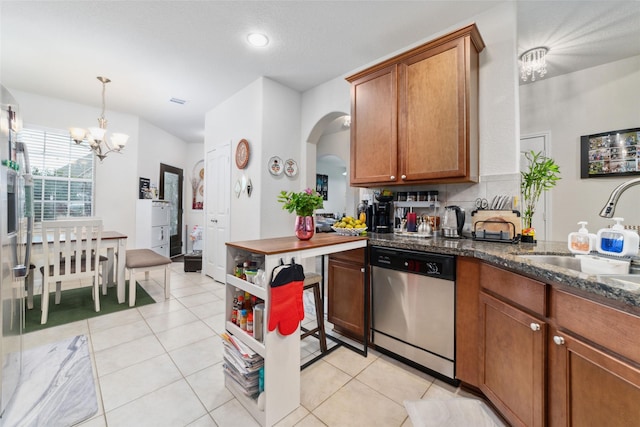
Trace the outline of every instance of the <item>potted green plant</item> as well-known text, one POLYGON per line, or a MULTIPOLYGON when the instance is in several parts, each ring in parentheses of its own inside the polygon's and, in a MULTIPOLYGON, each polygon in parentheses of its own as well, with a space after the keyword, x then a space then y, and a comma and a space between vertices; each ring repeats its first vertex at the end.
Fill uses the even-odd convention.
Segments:
POLYGON ((291 213, 295 211, 296 215, 295 230, 296 236, 301 240, 308 240, 314 235, 315 229, 313 214, 316 209, 323 208, 323 199, 321 195, 314 190, 309 188, 299 193, 282 191, 278 196, 278 201, 283 203, 283 208, 291 213))
POLYGON ((529 163, 527 171, 521 171, 521 191, 523 202, 524 211, 522 215, 523 223, 522 241, 534 241, 535 230, 532 226, 532 218, 535 212, 537 203, 543 192, 553 188, 561 178, 559 167, 554 160, 546 156, 541 152, 530 151, 524 154, 529 163))

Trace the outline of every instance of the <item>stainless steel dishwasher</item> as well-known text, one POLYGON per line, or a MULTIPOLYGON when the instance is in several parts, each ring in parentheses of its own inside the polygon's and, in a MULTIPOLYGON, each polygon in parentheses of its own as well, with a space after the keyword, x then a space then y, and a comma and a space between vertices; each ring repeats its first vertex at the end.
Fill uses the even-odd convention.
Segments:
POLYGON ((451 383, 456 383, 455 376, 455 257, 453 256, 373 246, 370 249, 370 256, 372 291, 372 319, 373 341, 377 349, 444 379, 451 383))

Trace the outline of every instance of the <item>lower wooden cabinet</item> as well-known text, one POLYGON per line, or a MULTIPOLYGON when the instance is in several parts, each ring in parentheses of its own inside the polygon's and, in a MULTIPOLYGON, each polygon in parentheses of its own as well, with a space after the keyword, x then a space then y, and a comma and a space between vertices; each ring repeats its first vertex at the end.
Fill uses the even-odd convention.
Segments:
POLYGON ((533 427, 545 425, 545 359, 546 323, 516 308, 485 293, 480 292, 480 389, 485 394, 512 425, 533 427))
POLYGON ((365 293, 364 260, 364 249, 358 249, 329 255, 328 272, 328 303, 327 318, 334 326, 335 331, 362 342, 365 331, 364 315, 365 311, 364 297, 365 293))
POLYGON ((458 257, 456 332, 456 377, 467 384, 478 388, 511 425, 564 427, 601 426, 640 426, 640 315, 627 309, 617 308, 558 284, 547 284, 472 258, 458 257))
POLYGON ((568 333, 553 329, 551 333, 551 342, 549 346, 549 426, 596 426, 621 427, 640 425, 640 369, 577 338, 568 333))

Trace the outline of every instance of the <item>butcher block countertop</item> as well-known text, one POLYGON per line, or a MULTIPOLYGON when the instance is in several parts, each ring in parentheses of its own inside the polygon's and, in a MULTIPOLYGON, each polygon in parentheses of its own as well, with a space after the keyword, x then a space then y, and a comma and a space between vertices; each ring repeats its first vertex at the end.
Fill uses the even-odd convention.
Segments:
POLYGON ((243 241, 233 242, 226 242, 227 246, 233 247, 249 251, 254 253, 268 255, 274 255, 291 252, 320 248, 354 242, 367 240, 367 236, 344 236, 333 233, 317 233, 309 240, 303 241, 294 236, 243 241))

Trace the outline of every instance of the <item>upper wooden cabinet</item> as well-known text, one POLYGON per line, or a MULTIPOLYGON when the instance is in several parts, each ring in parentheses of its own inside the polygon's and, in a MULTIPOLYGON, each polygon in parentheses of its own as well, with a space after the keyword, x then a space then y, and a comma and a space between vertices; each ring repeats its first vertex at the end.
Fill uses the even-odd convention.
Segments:
POLYGON ((351 85, 351 185, 362 186, 427 183, 466 182, 477 182, 479 169, 478 124, 478 56, 485 46, 476 26, 472 24, 385 61, 347 78, 351 85))

